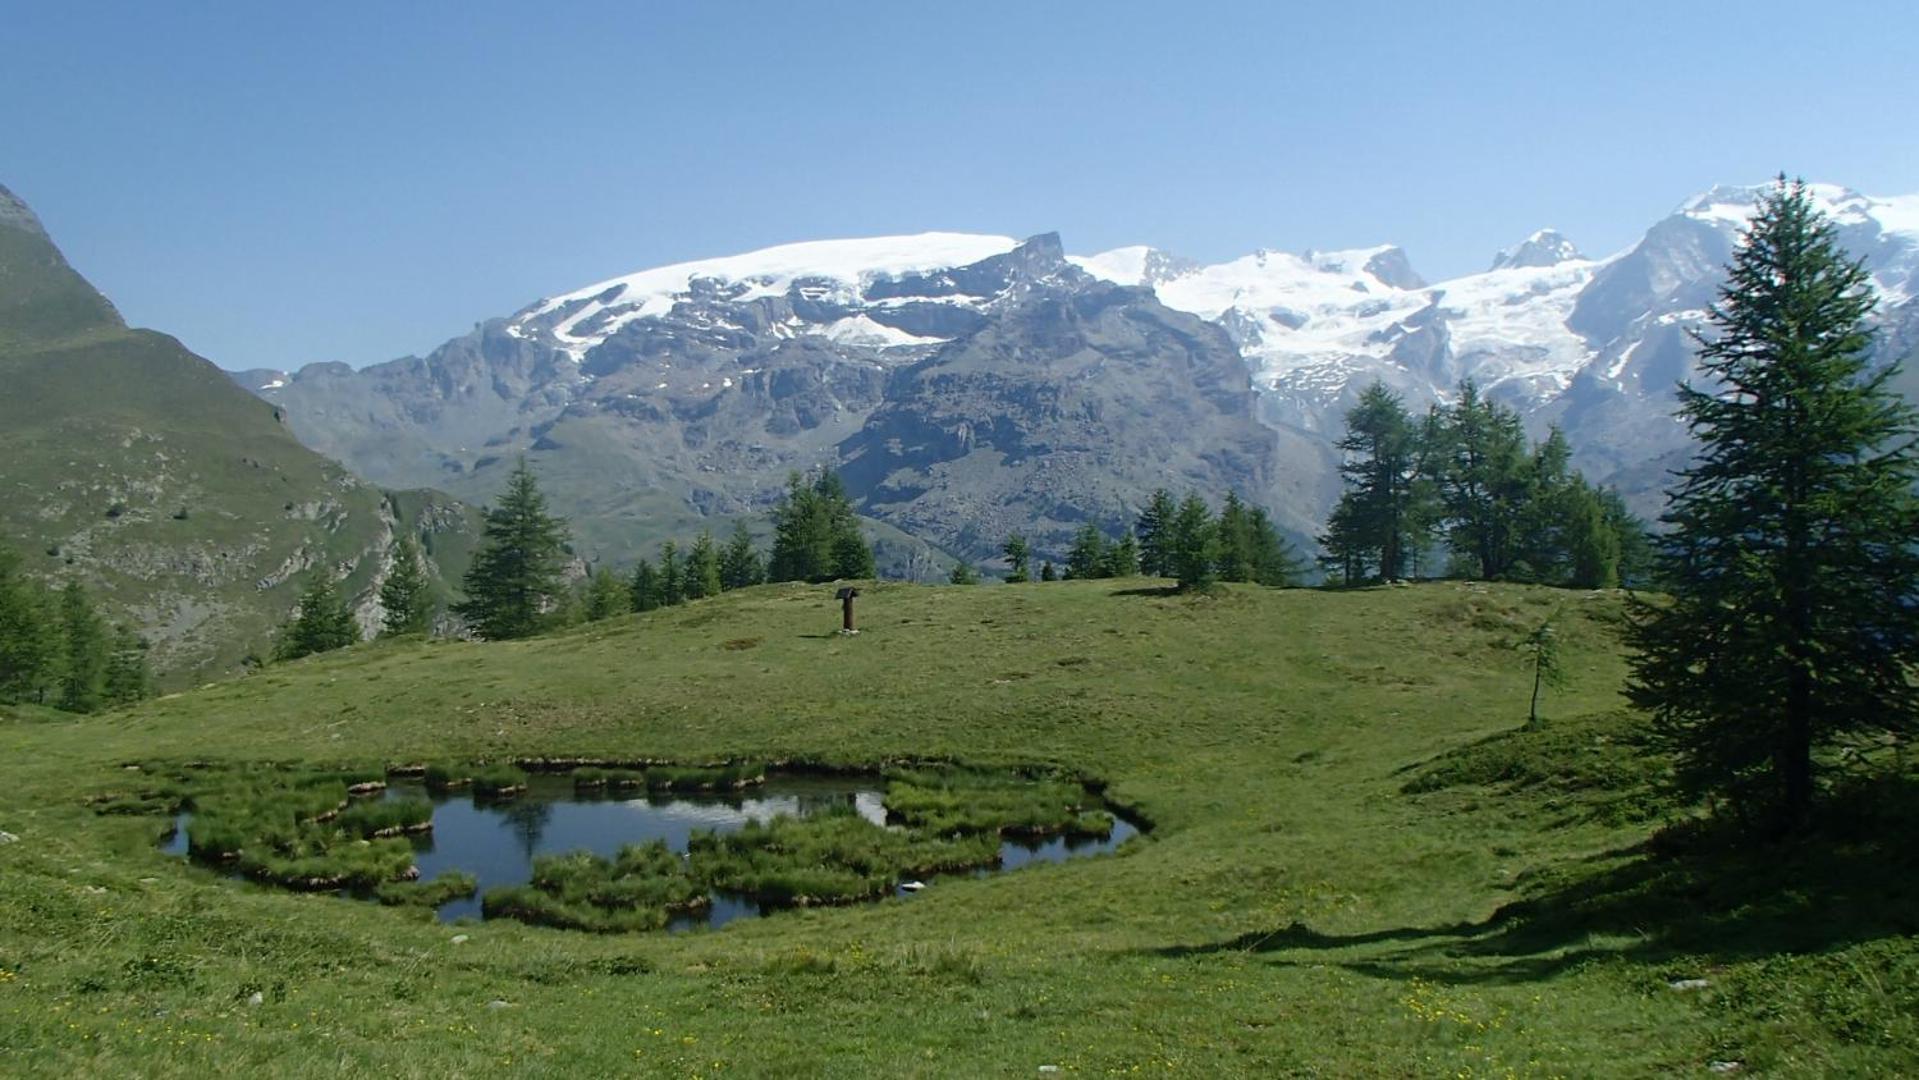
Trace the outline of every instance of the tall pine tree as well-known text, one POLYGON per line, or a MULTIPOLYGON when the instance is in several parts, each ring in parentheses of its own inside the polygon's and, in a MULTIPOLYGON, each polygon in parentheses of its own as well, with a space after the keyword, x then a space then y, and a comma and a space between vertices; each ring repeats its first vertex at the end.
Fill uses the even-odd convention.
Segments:
POLYGON ((315 571, 299 600, 299 613, 284 629, 275 651, 276 659, 291 660, 352 645, 360 640, 359 628, 351 608, 339 595, 335 576, 330 569, 322 568, 315 571))
POLYGON ((1008 564, 1009 572, 1005 580, 1009 583, 1027 583, 1032 579, 1029 570, 1030 546, 1023 534, 1013 533, 1008 535, 1002 547, 1002 552, 1008 564))
POLYGON ((709 529, 696 538, 688 554, 685 575, 685 592, 687 599, 692 600, 718 595, 723 586, 720 554, 709 529))
POLYGON ((1209 509, 1197 493, 1188 495, 1180 504, 1169 525, 1171 572, 1182 591, 1204 589, 1212 585, 1216 579, 1219 547, 1218 529, 1209 509))
POLYGON ((1156 489, 1137 519, 1135 530, 1139 552, 1140 572, 1147 576, 1168 577, 1175 575, 1172 556, 1172 530, 1177 507, 1170 493, 1165 489, 1156 489))
POLYGON ((152 682, 148 657, 148 645, 128 627, 120 626, 115 629, 105 675, 105 697, 109 705, 130 704, 147 698, 152 692, 152 682))
POLYGON ((433 605, 418 544, 409 533, 401 537, 394 552, 393 563, 381 585, 379 594, 383 611, 381 632, 383 636, 427 633, 431 628, 433 605))
POLYGON ((765 570, 759 554, 755 547, 749 528, 744 520, 738 520, 721 559, 721 583, 723 589, 730 590, 758 585, 763 581, 765 570))
POLYGON ((78 582, 69 581, 60 594, 60 615, 64 649, 60 678, 59 708, 82 713, 96 711, 106 704, 105 685, 110 649, 105 625, 95 612, 85 590, 78 582))
POLYGON ((0 700, 23 701, 42 701, 58 670, 60 646, 57 617, 46 602, 42 589, 23 575, 20 557, 10 548, 0 544, 0 700))
POLYGON ((1699 340, 1705 388, 1680 387, 1680 413, 1700 447, 1669 500, 1659 556, 1671 603, 1642 602, 1633 608, 1630 698, 1653 714, 1658 729, 1679 754, 1681 780, 1699 791, 1727 794, 1743 814, 1761 813, 1777 833, 1802 826, 1815 800, 1815 749, 1858 730, 1913 731, 1917 699, 1909 662, 1919 648, 1919 504, 1913 492, 1919 481, 1919 415, 1887 388, 1896 366, 1869 371, 1867 319, 1874 297, 1862 263, 1849 259, 1803 185, 1783 180, 1761 201, 1710 315, 1714 333, 1699 340))
POLYGON ((787 488, 772 511, 775 537, 767 568, 767 580, 823 582, 841 578, 866 578, 874 576, 874 555, 861 532, 857 514, 838 474, 826 469, 810 484, 797 472, 790 474, 787 488))
POLYGON ((1403 576, 1409 556, 1407 536, 1417 514, 1412 505, 1419 452, 1416 426, 1405 410, 1399 397, 1379 382, 1373 382, 1346 416, 1346 434, 1337 445, 1345 456, 1340 469, 1348 488, 1340 500, 1345 509, 1339 544, 1357 547, 1361 560, 1377 568, 1380 577, 1390 580, 1403 576))
POLYGON ((549 612, 559 605, 565 594, 562 575, 567 533, 566 522, 550 513, 525 458, 521 458, 498 505, 485 511, 484 537, 462 582, 468 599, 455 608, 486 640, 504 640, 531 636, 547 626, 549 612))

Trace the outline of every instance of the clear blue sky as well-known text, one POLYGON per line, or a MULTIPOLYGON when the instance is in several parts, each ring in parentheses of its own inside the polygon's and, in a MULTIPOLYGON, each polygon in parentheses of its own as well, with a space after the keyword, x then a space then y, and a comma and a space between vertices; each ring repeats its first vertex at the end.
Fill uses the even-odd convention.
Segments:
POLYGON ((137 324, 165 329, 225 367, 372 362, 418 351, 539 297, 647 266, 802 239, 947 229, 1024 235, 1056 229, 1076 253, 1145 242, 1210 262, 1262 247, 1292 250, 1399 242, 1429 279, 1482 268, 1494 250, 1552 224, 1593 254, 1621 248, 1684 197, 1716 182, 1756 182, 1782 169, 1880 194, 1919 192, 1919 113, 1913 110, 1919 3, 1887 3, 1117 3, 164 3, 0 2, 0 180, 33 204, 73 261, 137 324))

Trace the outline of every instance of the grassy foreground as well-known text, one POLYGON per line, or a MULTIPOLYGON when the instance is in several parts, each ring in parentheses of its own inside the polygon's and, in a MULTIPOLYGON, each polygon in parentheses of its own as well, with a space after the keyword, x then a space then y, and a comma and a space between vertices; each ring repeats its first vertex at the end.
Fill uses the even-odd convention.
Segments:
POLYGON ((0 713, 0 863, 0 1075, 169 1075, 260 1069, 274 1075, 944 1076, 1090 1074, 1485 1076, 1701 1075, 1735 1061, 1743 1075, 1896 1074, 1919 1066, 1919 959, 1911 852, 1889 854, 1868 841, 1722 858, 1710 875, 1644 849, 1666 810, 1644 784, 1660 766, 1640 751, 1618 697, 1617 596, 1457 583, 1339 593, 1234 588, 1208 598, 1162 596, 1147 582, 1100 581, 999 588, 872 587, 861 599, 861 636, 840 638, 830 589, 770 586, 526 643, 369 645, 95 719, 0 713), (703 933, 591 935, 499 921, 445 928, 421 912, 281 891, 194 868, 157 851, 160 817, 94 813, 88 797, 139 791, 136 758, 350 765, 564 755, 849 763, 947 757, 985 765, 1058 765, 1110 782, 1109 797, 1154 825, 1120 854, 936 886, 912 901, 788 912, 703 933), (1531 683, 1515 641, 1556 611, 1571 683, 1547 698, 1541 730, 1520 733, 1531 683))

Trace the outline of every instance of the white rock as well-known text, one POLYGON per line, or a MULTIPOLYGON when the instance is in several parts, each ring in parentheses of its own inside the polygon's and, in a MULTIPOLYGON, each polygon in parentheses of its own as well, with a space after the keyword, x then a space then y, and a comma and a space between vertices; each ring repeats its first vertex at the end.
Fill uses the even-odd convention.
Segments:
POLYGON ((903 890, 910 892, 916 892, 922 890, 926 887, 926 883, 916 880, 902 882, 899 887, 903 890))
POLYGON ((1038 1066, 1038 1072, 1044 1074, 1059 1073, 1060 1067, 1054 1064, 1047 1064, 1038 1066))
POLYGON ((509 1003, 504 1000, 499 999, 495 999, 487 1003, 487 1009, 494 1010, 504 1009, 509 1007, 509 1003))
POLYGON ((1709 1072, 1724 1074, 1737 1072, 1743 1069, 1743 1062, 1727 1060, 1717 1060, 1709 1063, 1709 1072))
POLYGON ((452 945, 460 945, 469 941, 470 937, 466 934, 457 934, 450 939, 452 945))
POLYGON ((264 1001, 264 994, 258 990, 249 995, 247 999, 247 1004, 252 1007, 257 1007, 263 1005, 264 1001))
POLYGON ((1707 988, 1710 984, 1708 980, 1701 978, 1691 978, 1675 980, 1669 983, 1669 988, 1676 991, 1691 991, 1707 988))
POLYGON ((18 836, 9 832, 0 831, 0 844, 13 843, 19 840, 18 836))

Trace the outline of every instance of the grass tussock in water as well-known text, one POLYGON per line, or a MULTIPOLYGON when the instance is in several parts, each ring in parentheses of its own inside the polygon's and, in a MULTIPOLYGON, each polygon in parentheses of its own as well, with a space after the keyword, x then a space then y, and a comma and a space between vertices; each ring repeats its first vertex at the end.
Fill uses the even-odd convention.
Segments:
POLYGON ((374 888, 373 894, 380 903, 390 906, 436 908, 451 901, 471 897, 477 890, 477 880, 473 875, 460 871, 448 871, 429 881, 390 881, 381 883, 374 888))
POLYGON ((474 769, 470 781, 472 790, 476 798, 493 799, 503 799, 515 797, 526 791, 528 784, 527 774, 519 768, 509 765, 492 765, 474 769))
POLYGON ((1063 834, 1098 837, 1111 834, 1113 819, 1109 813, 1087 808, 1087 791, 1078 783, 1053 780, 1030 781, 1009 775, 962 769, 920 769, 891 772, 885 805, 889 815, 912 828, 936 835, 992 834, 1030 837, 1063 834))
POLYGON ((471 783, 473 770, 469 767, 440 762, 426 764, 422 774, 423 783, 429 791, 444 792, 467 786, 471 783))
POLYGON ((710 902, 707 890, 689 872, 684 859, 659 840, 645 845, 628 844, 611 860, 583 851, 536 858, 529 884, 489 890, 483 899, 483 912, 488 918, 507 917, 539 925, 603 932, 659 929, 675 914, 702 909, 710 902))
POLYGON ((346 789, 354 774, 314 771, 212 777, 187 800, 195 813, 187 829, 188 853, 197 860, 231 866, 245 876, 297 889, 371 888, 415 875, 411 846, 396 835, 431 819, 431 807, 422 800, 398 800, 391 802, 349 802, 346 789))
POLYGON ((836 808, 808 818, 777 817, 766 823, 751 822, 733 834, 695 833, 688 842, 693 872, 713 887, 775 906, 843 903, 889 895, 902 878, 995 865, 999 856, 997 836, 984 833, 948 839, 875 825, 849 808, 836 808))
POLYGON ((338 822, 343 830, 363 838, 376 838, 426 831, 431 828, 433 808, 428 800, 419 797, 356 802, 339 813, 338 822))

